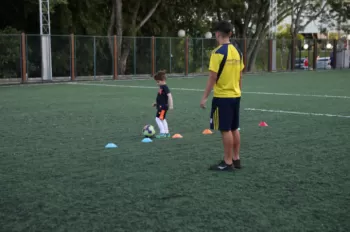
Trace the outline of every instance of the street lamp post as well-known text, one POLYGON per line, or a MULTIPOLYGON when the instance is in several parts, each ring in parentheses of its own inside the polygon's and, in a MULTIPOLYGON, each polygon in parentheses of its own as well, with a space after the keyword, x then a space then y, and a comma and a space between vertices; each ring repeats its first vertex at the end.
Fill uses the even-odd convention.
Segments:
POLYGON ((306 42, 303 46, 304 50, 307 50, 307 55, 308 53, 307 58, 308 66, 303 68, 306 70, 310 69, 309 68, 309 46, 306 42))
MULTIPOLYGON (((202 65, 201 63, 201 72, 203 72, 204 68, 204 39, 202 39, 202 47, 201 52, 202 50, 201 59, 202 57, 201 61, 202 65)), ((212 33, 208 31, 208 32, 205 33, 204 36, 205 39, 211 39, 212 37, 212 33)))

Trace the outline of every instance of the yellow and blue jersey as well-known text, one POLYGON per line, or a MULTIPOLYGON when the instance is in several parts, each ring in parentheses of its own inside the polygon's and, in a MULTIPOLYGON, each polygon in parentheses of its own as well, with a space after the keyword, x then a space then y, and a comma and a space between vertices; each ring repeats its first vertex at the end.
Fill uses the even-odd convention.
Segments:
POLYGON ((217 80, 214 86, 214 97, 221 98, 236 98, 241 96, 241 90, 239 85, 241 76, 241 72, 244 68, 243 57, 240 51, 236 47, 231 44, 223 44, 213 50, 210 60, 209 70, 217 73, 217 80))

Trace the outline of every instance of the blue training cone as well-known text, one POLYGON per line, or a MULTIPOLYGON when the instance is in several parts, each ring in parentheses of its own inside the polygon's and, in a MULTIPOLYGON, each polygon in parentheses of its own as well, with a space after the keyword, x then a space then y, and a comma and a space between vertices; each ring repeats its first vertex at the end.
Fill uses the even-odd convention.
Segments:
POLYGON ((147 143, 153 142, 152 139, 148 138, 145 138, 140 142, 147 143))
POLYGON ((108 143, 105 147, 106 148, 117 148, 118 146, 116 144, 112 143, 108 143))

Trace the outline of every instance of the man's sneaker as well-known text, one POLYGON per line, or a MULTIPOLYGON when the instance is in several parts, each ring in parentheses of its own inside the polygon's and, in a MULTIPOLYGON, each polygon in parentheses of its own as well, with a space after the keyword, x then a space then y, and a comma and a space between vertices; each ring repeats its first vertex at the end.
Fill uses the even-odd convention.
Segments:
POLYGON ((165 134, 167 138, 171 138, 171 134, 169 133, 167 133, 165 134))
POLYGON ((242 168, 240 163, 240 159, 238 160, 233 160, 233 164, 234 168, 239 169, 241 169, 242 168))
POLYGON ((222 161, 218 164, 210 166, 209 170, 222 171, 233 171, 234 169, 232 164, 230 165, 226 164, 225 161, 222 161))

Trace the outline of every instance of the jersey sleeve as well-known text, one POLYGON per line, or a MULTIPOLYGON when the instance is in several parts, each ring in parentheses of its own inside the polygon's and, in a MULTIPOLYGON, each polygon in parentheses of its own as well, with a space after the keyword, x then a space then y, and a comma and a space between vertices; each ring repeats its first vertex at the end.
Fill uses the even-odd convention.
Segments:
POLYGON ((224 55, 213 52, 210 59, 209 70, 210 71, 217 73, 218 73, 219 70, 220 64, 223 58, 223 56, 224 55))
POLYGON ((169 94, 170 92, 170 88, 169 90, 168 86, 164 85, 166 86, 163 86, 163 90, 165 94, 169 94))

